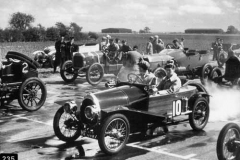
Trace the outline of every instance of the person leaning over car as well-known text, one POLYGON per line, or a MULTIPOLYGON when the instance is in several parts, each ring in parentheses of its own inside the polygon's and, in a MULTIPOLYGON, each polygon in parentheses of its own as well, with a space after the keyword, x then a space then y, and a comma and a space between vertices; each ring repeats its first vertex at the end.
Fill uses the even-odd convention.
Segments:
POLYGON ((178 92, 181 86, 181 81, 180 79, 175 72, 175 68, 173 60, 169 60, 166 65, 165 68, 167 74, 162 80, 157 87, 157 89, 161 91, 161 90, 165 90, 169 93, 173 93, 178 92))
POLYGON ((143 81, 144 84, 152 85, 156 85, 155 82, 156 82, 155 77, 155 75, 151 72, 149 70, 150 65, 149 62, 146 61, 141 58, 138 64, 139 68, 140 76, 143 81))
POLYGON ((174 39, 173 42, 173 49, 183 49, 182 44, 181 46, 178 39, 174 39))

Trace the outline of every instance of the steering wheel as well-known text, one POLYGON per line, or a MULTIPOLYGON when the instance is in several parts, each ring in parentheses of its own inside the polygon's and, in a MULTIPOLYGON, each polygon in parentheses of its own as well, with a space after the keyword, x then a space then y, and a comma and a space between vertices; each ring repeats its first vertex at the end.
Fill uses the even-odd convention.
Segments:
POLYGON ((132 83, 139 82, 137 83, 143 84, 144 82, 141 77, 140 77, 137 75, 133 73, 129 73, 128 76, 128 82, 132 83))

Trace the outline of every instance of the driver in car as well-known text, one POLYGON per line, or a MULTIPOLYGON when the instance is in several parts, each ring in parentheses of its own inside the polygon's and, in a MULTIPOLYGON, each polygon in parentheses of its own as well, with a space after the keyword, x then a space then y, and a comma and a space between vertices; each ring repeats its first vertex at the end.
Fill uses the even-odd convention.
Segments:
POLYGON ((181 81, 180 79, 175 72, 174 60, 173 62, 173 60, 169 60, 166 65, 165 68, 167 74, 162 80, 157 87, 157 88, 160 92, 161 94, 162 90, 163 90, 167 92, 168 93, 174 93, 178 92, 181 86, 181 81))
POLYGON ((138 62, 139 70, 140 74, 139 74, 141 79, 142 79, 144 84, 152 85, 156 85, 156 79, 155 75, 151 72, 149 70, 150 65, 149 62, 146 61, 141 58, 139 64, 138 62))

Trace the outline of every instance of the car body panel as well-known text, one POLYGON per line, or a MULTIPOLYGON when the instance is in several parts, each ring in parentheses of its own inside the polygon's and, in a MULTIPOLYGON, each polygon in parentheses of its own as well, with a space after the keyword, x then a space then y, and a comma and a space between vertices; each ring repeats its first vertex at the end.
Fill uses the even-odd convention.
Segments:
POLYGON ((207 51, 205 52, 193 50, 185 51, 181 49, 165 49, 158 54, 163 55, 168 55, 174 58, 179 66, 187 67, 187 70, 190 70, 197 67, 202 66, 207 63, 211 60, 211 57, 210 52, 207 51))

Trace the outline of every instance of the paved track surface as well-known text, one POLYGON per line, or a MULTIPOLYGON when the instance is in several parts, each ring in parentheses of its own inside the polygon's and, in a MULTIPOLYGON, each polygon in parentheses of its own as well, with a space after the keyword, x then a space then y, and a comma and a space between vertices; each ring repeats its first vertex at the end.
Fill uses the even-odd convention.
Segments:
MULTIPOLYGON (((230 121, 210 121, 205 128, 204 131, 198 132, 193 131, 188 123, 184 123, 169 127, 169 131, 166 135, 161 132, 156 136, 152 136, 146 139, 141 139, 139 135, 131 135, 129 142, 125 148, 119 154, 112 156, 106 156, 100 151, 97 140, 89 138, 85 138, 81 137, 71 144, 66 144, 58 139, 54 134, 53 127, 53 116, 60 106, 54 102, 56 101, 75 100, 81 101, 87 93, 106 89, 104 86, 105 82, 111 78, 111 75, 104 76, 104 81, 94 87, 88 84, 85 79, 77 79, 75 83, 69 84, 64 83, 58 73, 42 79, 46 84, 48 94, 46 103, 41 109, 35 112, 28 112, 21 109, 15 100, 10 106, 0 109, 0 153, 17 153, 20 160, 67 159, 95 159, 114 160, 118 159, 139 160, 155 159, 168 160, 180 160, 184 159, 191 160, 217 160, 216 151, 216 143, 218 135, 223 126, 230 121)), ((240 119, 231 119, 239 125, 240 125, 240 119)))

